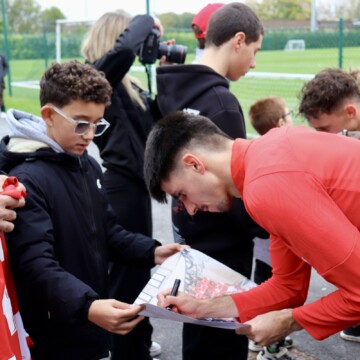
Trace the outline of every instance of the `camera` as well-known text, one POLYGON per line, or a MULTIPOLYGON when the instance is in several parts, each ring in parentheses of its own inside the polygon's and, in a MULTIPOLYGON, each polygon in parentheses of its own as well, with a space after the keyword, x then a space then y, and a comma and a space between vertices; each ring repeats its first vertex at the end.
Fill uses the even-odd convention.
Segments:
POLYGON ((187 47, 182 45, 167 45, 159 42, 160 33, 157 29, 153 29, 149 34, 140 48, 139 53, 139 59, 141 63, 146 64, 153 64, 164 55, 166 56, 167 62, 183 64, 185 60, 187 53, 187 47))

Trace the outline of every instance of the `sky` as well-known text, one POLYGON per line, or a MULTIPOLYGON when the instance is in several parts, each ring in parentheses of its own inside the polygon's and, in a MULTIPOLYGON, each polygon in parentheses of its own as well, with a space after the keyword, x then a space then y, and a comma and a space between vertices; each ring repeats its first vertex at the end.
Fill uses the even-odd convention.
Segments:
MULTIPOLYGON (((58 7, 69 20, 97 20, 104 12, 113 11, 118 9, 122 9, 133 15, 146 13, 146 6, 147 0, 99 0, 35 0, 40 5, 42 10, 54 6, 58 7)), ((201 0, 186 1, 182 0, 148 0, 151 13, 158 14, 169 12, 173 12, 181 14, 185 12, 196 13, 203 7, 209 3, 216 2, 217 1, 201 0)), ((235 1, 233 0, 218 0, 217 2, 229 3, 235 1)))
MULTIPOLYGON (((55 6, 61 10, 68 20, 97 20, 103 13, 120 9, 125 10, 133 16, 137 14, 141 14, 146 13, 146 4, 149 3, 151 14, 160 14, 170 12, 181 14, 185 12, 196 13, 202 8, 209 3, 218 2, 229 3, 237 0, 194 0, 190 1, 182 0, 102 0, 34 0, 40 5, 43 10, 55 6)), ((326 3, 330 0, 312 0, 318 5, 322 3, 326 3)), ((344 0, 332 0, 338 2, 344 0)), ((242 0, 237 1, 243 2, 242 0)))

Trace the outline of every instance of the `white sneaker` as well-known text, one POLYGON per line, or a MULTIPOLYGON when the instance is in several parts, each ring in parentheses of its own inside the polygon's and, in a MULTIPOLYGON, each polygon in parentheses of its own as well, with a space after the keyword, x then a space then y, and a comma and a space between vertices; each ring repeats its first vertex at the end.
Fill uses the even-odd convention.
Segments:
MULTIPOLYGON (((153 357, 161 354, 161 347, 159 343, 153 341, 149 350, 150 352, 150 356, 153 357)), ((156 360, 158 359, 153 359, 156 360)))
POLYGON ((263 346, 251 340, 249 340, 249 344, 248 348, 250 351, 257 352, 261 352, 259 351, 263 350, 263 346))

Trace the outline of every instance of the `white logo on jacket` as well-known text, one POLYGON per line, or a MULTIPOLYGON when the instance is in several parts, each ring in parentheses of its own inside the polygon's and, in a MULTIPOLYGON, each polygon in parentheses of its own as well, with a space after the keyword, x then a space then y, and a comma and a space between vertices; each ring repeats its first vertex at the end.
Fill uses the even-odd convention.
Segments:
POLYGON ((184 108, 183 111, 184 112, 194 115, 198 115, 200 114, 200 110, 193 109, 189 108, 184 108))

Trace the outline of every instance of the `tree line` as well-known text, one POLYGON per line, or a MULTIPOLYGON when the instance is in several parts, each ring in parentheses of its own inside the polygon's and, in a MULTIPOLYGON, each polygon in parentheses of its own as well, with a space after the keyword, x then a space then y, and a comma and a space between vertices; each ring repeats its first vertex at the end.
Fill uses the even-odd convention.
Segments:
MULTIPOLYGON (((5 0, 5 11, 8 31, 12 33, 22 33, 33 34, 41 32, 54 30, 56 19, 67 19, 59 8, 54 6, 43 10, 36 0, 5 0)), ((255 11, 262 20, 286 19, 287 20, 310 20, 311 14, 312 0, 245 0, 244 2, 255 11)), ((360 20, 360 0, 338 0, 337 2, 329 1, 323 2, 317 6, 317 16, 319 20, 334 20, 341 17, 345 20, 360 20)), ((188 12, 181 14, 169 13, 157 14, 165 28, 170 29, 190 29, 192 19, 195 14, 188 12)), ((0 33, 4 30, 2 24, 3 19, 1 19, 0 33)))

